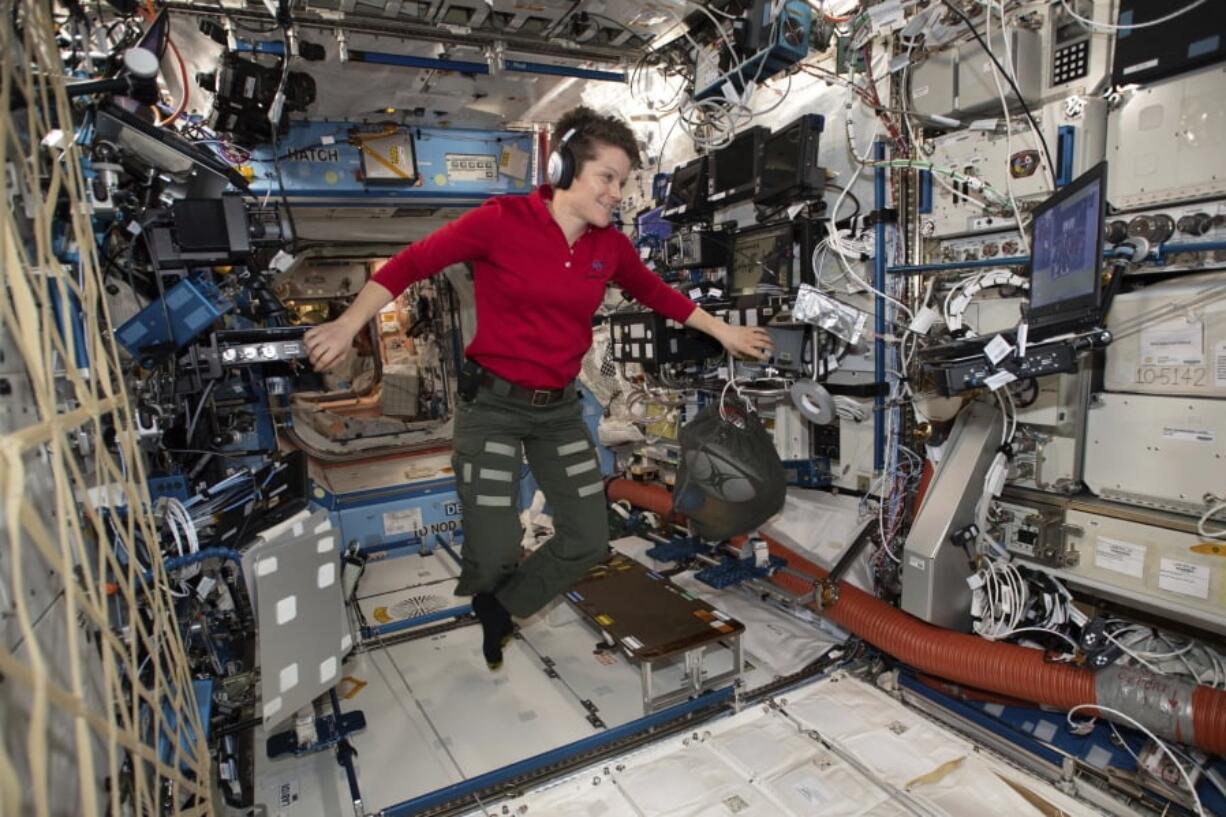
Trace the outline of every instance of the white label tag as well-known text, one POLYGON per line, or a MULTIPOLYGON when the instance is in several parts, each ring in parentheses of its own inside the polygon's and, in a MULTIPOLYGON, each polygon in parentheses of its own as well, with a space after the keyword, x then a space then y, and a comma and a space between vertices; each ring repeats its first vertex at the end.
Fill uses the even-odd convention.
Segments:
POLYGON ((1226 387, 1226 340, 1217 344, 1215 348, 1214 381, 1214 385, 1219 388, 1226 387))
POLYGON ((689 292, 689 299, 696 299, 702 296, 702 290, 697 287, 693 287, 689 292))
POLYGON ((196 593, 201 600, 205 599, 213 588, 217 584, 216 580, 207 576, 201 579, 196 588, 196 593))
MULTIPOLYGON (((970 130, 989 131, 995 131, 998 123, 996 119, 983 119, 973 120, 968 127, 970 130)), ((990 62, 986 64, 991 67, 993 63, 990 62)))
POLYGON ((383 514, 383 522, 385 534, 412 533, 424 527, 421 508, 413 508, 403 511, 387 512, 383 514))
POLYGON ((329 134, 321 135, 321 144, 326 146, 335 144, 335 137, 329 134))
POLYGON ((1013 350, 1013 346, 1001 335, 996 335, 985 347, 983 352, 985 356, 993 365, 997 364, 1009 355, 1013 350))
POLYGON ((923 558, 914 556, 908 557, 908 562, 911 567, 917 570, 922 571, 926 570, 926 564, 923 558))
POLYGON ((1147 547, 1099 536, 1096 543, 1095 565, 1100 568, 1130 576, 1138 579, 1143 577, 1147 547))
POLYGON ((1024 321, 1019 324, 1017 331, 1017 356, 1019 359, 1025 357, 1028 338, 1028 323, 1024 321))
POLYGON ((930 306, 924 306, 915 316, 908 328, 913 332, 923 335, 928 332, 940 314, 930 306))
POLYGON ((723 293, 721 289, 714 287, 710 289, 708 294, 713 298, 718 298, 722 297, 723 293))
POLYGON ((1211 572, 1208 566, 1198 565, 1173 559, 1162 558, 1160 562, 1159 587, 1163 590, 1202 599, 1208 599, 1211 572))
POLYGON ((1002 370, 984 379, 984 385, 988 386, 991 391, 996 391, 1001 387, 1017 379, 1013 373, 1006 370, 1002 370))
POLYGON ((1215 439, 1215 432, 1211 429, 1184 428, 1172 427, 1164 427, 1162 434, 1163 438, 1187 441, 1214 443, 1215 439))
POLYGON ((1140 365, 1161 366, 1199 366, 1204 364, 1204 352, 1203 343, 1204 333, 1203 324, 1199 322, 1188 323, 1184 318, 1171 321, 1166 321, 1141 331, 1140 365))

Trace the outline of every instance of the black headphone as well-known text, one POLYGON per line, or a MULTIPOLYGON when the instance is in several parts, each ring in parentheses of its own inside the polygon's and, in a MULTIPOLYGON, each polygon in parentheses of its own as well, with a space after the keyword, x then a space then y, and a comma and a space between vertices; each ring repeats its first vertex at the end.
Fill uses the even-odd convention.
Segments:
POLYGON ((567 190, 574 180, 576 169, 576 163, 574 155, 567 145, 568 141, 577 134, 577 128, 569 128, 561 138, 550 154, 547 165, 547 177, 549 182, 555 189, 567 190))

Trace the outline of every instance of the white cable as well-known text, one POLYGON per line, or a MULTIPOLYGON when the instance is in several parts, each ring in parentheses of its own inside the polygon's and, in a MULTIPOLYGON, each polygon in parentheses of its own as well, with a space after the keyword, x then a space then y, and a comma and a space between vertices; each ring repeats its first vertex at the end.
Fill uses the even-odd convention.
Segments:
MULTIPOLYGON (((990 61, 992 68, 992 77, 1000 100, 1005 121, 1005 130, 1006 150, 1004 160, 1007 166, 1012 160, 1012 120, 1008 103, 1001 80, 1001 72, 994 61, 990 61)), ((1025 255, 1030 255, 1030 244, 1023 224, 1021 211, 1013 191, 1011 167, 1005 166, 1005 186, 1025 255)), ((1009 34, 1002 1, 1000 10, 1002 39, 1005 43, 1006 55, 1006 68, 1009 68, 1009 34)), ((985 41, 991 43, 991 33, 993 2, 988 0, 985 11, 986 27, 985 41)))
POLYGON ((1160 18, 1142 23, 1121 25, 1102 23, 1083 17, 1076 13, 1066 0, 1061 0, 1061 4, 1066 12, 1072 17, 1077 20, 1086 28, 1105 31, 1128 31, 1156 26, 1176 18, 1197 7, 1204 4, 1207 0, 1197 0, 1172 13, 1160 18))
POLYGON ((1226 526, 1214 532, 1210 532, 1207 527, 1210 518, 1226 510, 1226 500, 1210 507, 1199 519, 1197 523, 1197 530, 1199 535, 1206 538, 1215 539, 1221 539, 1226 538, 1226 526))
MULTIPOLYGON (((1161 748, 1175 765, 1179 771, 1194 801, 1197 814, 1201 817, 1206 817, 1206 813, 1190 777, 1184 767, 1169 747, 1150 730, 1131 716, 1119 710, 1097 704, 1081 704, 1071 708, 1067 715, 1068 722, 1075 730, 1082 726, 1073 720, 1074 713, 1083 709, 1095 709, 1123 719, 1135 728, 1143 732, 1161 748)), ((1087 723, 1092 725, 1096 718, 1092 716, 1087 723)))
MULTIPOLYGON (((1016 72, 1013 60, 1013 55, 1011 41, 1008 36, 1003 36, 1006 59, 1005 65, 1016 85, 1016 72)), ((1036 122, 1032 117, 1025 117, 1027 123, 1034 139, 1033 148, 1038 151, 1046 142, 1038 130, 1036 122)), ((1055 168, 1050 167, 1044 162, 1040 162, 1045 171, 1045 175, 1048 185, 1048 193, 1055 191, 1055 168)), ((1000 0, 1002 27, 1002 32, 1008 33, 1004 20, 1004 0, 1000 0)), ((1019 231, 1024 235, 1025 231, 1019 226, 1019 231)))

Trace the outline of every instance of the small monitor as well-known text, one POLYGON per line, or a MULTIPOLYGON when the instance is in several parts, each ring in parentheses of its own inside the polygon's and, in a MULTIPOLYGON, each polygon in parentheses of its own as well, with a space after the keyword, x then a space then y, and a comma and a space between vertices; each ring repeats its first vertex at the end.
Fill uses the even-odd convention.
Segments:
POLYGON ((795 285, 793 272, 795 264, 794 227, 789 221, 780 224, 746 230, 736 233, 733 245, 732 259, 728 268, 728 288, 731 295, 746 295, 755 293, 760 288, 777 288, 789 291, 795 285))
POLYGON ((1102 162, 1047 199, 1033 213, 1029 304, 1027 319, 1032 329, 1057 325, 1070 330, 1094 325, 1100 318, 1101 273, 1106 201, 1106 162, 1102 162))
POLYGON ((805 114, 785 127, 771 134, 766 140, 763 148, 761 169, 754 195, 755 203, 770 206, 783 205, 797 199, 812 199, 821 195, 825 186, 826 172, 818 163, 819 138, 824 126, 824 117, 819 114, 805 114))
POLYGON ((662 216, 671 222, 680 223, 695 220, 710 212, 710 208, 707 199, 707 156, 701 156, 675 169, 669 184, 662 216))
POLYGON ((762 148, 769 131, 762 127, 753 127, 736 136, 731 143, 712 154, 710 165, 709 198, 714 206, 723 206, 751 197, 754 192, 761 165, 762 148))

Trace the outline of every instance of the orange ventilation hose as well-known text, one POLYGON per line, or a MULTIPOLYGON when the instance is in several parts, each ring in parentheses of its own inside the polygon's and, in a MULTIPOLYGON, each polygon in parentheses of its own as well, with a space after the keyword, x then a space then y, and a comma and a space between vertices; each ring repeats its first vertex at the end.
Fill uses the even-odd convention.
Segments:
MULTIPOLYGON (((841 580, 838 599, 820 612, 836 624, 914 668, 963 685, 1067 710, 1079 705, 1098 703, 1095 675, 1084 668, 1047 662, 1043 651, 956 632, 928 624, 841 580)), ((1198 684, 1191 695, 1193 738, 1167 730, 1166 736, 1226 756, 1226 692, 1198 684)), ((672 513, 671 494, 663 487, 620 479, 609 482, 608 495, 611 501, 623 500, 666 517, 672 513)), ((785 558, 790 569, 820 580, 826 571, 765 535, 772 554, 785 558)), ((781 572, 773 577, 774 584, 801 595, 812 589, 812 582, 781 572)), ((1127 712, 1145 723, 1147 713, 1127 712)))

